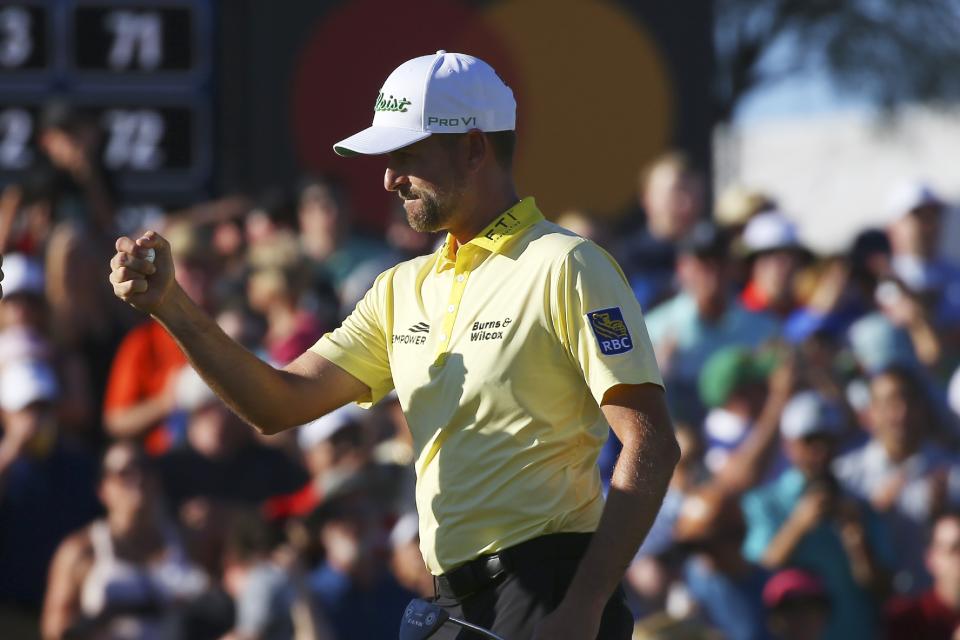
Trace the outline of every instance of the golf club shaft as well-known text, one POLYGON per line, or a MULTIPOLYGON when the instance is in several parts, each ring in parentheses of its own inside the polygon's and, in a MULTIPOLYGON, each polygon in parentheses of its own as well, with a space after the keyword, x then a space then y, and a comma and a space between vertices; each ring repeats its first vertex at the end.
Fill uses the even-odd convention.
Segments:
POLYGON ((492 640, 505 640, 501 637, 488 630, 465 621, 451 616, 448 621, 473 631, 483 636, 492 640))

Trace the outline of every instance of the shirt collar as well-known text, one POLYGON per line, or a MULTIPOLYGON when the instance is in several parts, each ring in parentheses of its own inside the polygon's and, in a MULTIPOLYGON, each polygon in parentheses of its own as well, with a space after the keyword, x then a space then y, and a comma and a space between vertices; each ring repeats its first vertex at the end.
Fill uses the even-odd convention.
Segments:
MULTIPOLYGON (((543 216, 537 207, 533 197, 526 197, 512 207, 495 218, 487 227, 460 249, 471 246, 483 249, 494 254, 500 253, 515 239, 521 235, 525 230, 543 220, 543 216)), ((457 253, 457 240, 449 233, 438 251, 436 271, 441 271, 447 264, 455 262, 457 253)))

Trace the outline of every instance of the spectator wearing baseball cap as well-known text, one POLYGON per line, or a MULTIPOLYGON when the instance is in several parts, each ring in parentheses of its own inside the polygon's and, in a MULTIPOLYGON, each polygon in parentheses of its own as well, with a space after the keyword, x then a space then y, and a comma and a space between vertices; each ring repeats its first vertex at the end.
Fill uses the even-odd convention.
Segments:
POLYGON ((177 373, 173 387, 175 408, 186 415, 186 432, 183 444, 159 457, 157 465, 166 494, 174 506, 178 507, 187 501, 196 498, 218 502, 257 505, 271 496, 291 491, 303 485, 306 475, 302 468, 282 450, 261 443, 234 412, 227 408, 192 367, 184 367, 177 373))
POLYGON ((883 592, 887 587, 884 566, 888 566, 891 549, 885 529, 869 506, 843 493, 829 469, 844 429, 844 420, 838 406, 818 392, 804 391, 794 395, 784 409, 780 424, 785 454, 791 466, 772 482, 746 494, 742 502, 748 526, 744 550, 746 557, 774 571, 793 565, 808 567, 822 578, 834 606, 825 638, 876 637, 877 604, 873 594, 883 592))
POLYGON ((717 473, 726 463, 730 454, 747 436, 754 422, 762 410, 767 393, 767 379, 775 369, 776 359, 772 353, 754 354, 750 349, 738 346, 731 346, 718 350, 708 359, 699 376, 698 387, 701 401, 709 409, 703 424, 705 440, 705 463, 710 472, 717 473))
POLYGON ((3 428, 0 443, 0 604, 30 610, 38 610, 45 587, 48 563, 62 537, 97 514, 100 510, 95 496, 96 462, 89 452, 62 437, 58 417, 61 388, 53 369, 45 360, 28 360, 5 361, 0 368, 0 424, 3 428))
POLYGON ((3 301, 0 305, 0 330, 12 326, 28 326, 36 328, 44 322, 45 314, 44 287, 45 283, 43 267, 39 262, 23 254, 13 253, 6 255, 4 264, 5 278, 3 283, 4 293, 3 301))
POLYGON ((6 296, 0 303, 0 370, 6 364, 20 360, 40 360, 54 367, 59 385, 58 401, 59 425, 66 432, 89 439, 95 429, 97 408, 88 374, 88 366, 82 354, 71 350, 54 327, 50 307, 45 296, 46 281, 44 269, 40 262, 24 254, 12 253, 7 256, 6 296))
POLYGON ((947 397, 948 405, 953 415, 954 420, 960 420, 960 365, 952 375, 948 384, 947 397))
POLYGON ((796 279, 801 267, 808 261, 810 255, 801 242, 795 224, 778 210, 769 210, 752 217, 745 227, 741 241, 748 262, 749 280, 740 297, 742 304, 751 311, 768 311, 783 319, 787 317, 799 307, 796 295, 796 279))
POLYGON ((765 585, 762 593, 763 601, 768 611, 768 626, 778 640, 819 640, 824 637, 824 633, 827 627, 831 608, 830 598, 823 582, 815 573, 799 568, 789 568, 781 571, 772 576, 765 585))
POLYGON ((42 360, 49 361, 53 359, 54 349, 45 332, 47 317, 44 299, 44 281, 43 270, 40 264, 23 254, 13 253, 6 256, 7 277, 4 282, 5 296, 0 303, 0 370, 6 365, 18 361, 42 360))
POLYGON ((681 292, 651 311, 646 317, 648 330, 666 379, 669 396, 673 404, 701 407, 697 389, 700 372, 715 350, 730 346, 756 347, 779 334, 779 326, 775 318, 765 314, 751 312, 731 295, 728 273, 728 237, 712 223, 700 222, 678 245, 677 275, 681 285, 681 292))
POLYGON ((960 266, 950 261, 941 254, 943 219, 946 203, 929 185, 921 181, 907 181, 896 186, 889 196, 887 210, 890 221, 888 232, 893 252, 892 267, 896 277, 913 292, 925 298, 938 326, 946 327, 960 319, 960 266))
POLYGON ((321 504, 330 485, 358 472, 371 462, 371 446, 363 425, 362 409, 347 405, 298 428, 297 441, 303 460, 303 465, 311 478, 297 491, 272 497, 265 505, 265 510, 269 518, 280 519, 297 516, 306 516, 321 504))
POLYGON ((340 491, 342 487, 360 483, 372 488, 379 508, 390 518, 398 517, 402 513, 416 508, 413 500, 415 479, 409 465, 375 460, 374 439, 370 423, 371 414, 354 405, 347 405, 300 427, 297 432, 297 439, 304 467, 310 476, 307 482, 297 491, 272 497, 263 507, 268 518, 279 519, 305 516, 319 507, 332 495, 340 491))

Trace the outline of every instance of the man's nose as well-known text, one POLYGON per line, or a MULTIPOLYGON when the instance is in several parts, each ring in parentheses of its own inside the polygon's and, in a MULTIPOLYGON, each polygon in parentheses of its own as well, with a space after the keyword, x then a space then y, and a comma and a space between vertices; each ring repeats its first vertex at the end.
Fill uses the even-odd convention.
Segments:
POLYGON ((403 174, 398 172, 389 166, 385 171, 384 180, 384 188, 388 191, 397 191, 400 187, 402 185, 408 182, 407 177, 403 174))

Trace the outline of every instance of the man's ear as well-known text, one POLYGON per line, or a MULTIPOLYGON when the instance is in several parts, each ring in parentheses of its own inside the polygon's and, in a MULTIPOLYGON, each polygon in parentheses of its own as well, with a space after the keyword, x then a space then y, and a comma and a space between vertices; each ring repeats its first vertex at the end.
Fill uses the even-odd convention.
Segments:
POLYGON ((473 171, 477 170, 484 162, 486 157, 492 150, 486 135, 480 131, 475 129, 468 132, 465 137, 465 145, 466 161, 468 170, 473 171))

